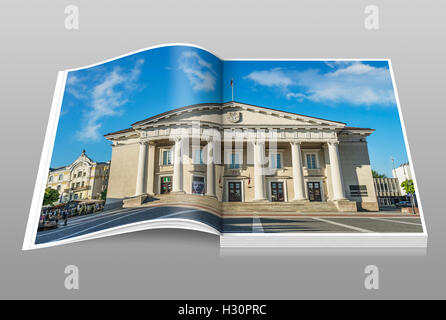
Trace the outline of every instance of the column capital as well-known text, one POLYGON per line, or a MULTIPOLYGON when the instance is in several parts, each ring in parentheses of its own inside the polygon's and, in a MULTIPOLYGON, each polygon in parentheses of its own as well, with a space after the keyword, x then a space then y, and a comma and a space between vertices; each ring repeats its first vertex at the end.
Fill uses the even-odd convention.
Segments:
POLYGON ((288 142, 292 145, 301 145, 302 143, 302 141, 298 140, 291 140, 288 142))
POLYGON ((339 141, 337 140, 335 141, 329 141, 328 140, 327 145, 332 146, 334 146, 339 145, 339 141))
POLYGON ((253 139, 251 140, 246 140, 250 142, 255 146, 261 145, 265 145, 266 141, 265 143, 265 140, 261 140, 253 139))

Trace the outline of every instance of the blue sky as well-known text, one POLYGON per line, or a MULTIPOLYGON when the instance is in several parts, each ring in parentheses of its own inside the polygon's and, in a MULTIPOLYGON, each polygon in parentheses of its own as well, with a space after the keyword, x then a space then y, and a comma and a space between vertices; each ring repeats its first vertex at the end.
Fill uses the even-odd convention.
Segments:
POLYGON ((96 161, 108 161, 111 156, 110 143, 102 136, 107 133, 127 128, 136 121, 176 108, 197 103, 231 101, 230 80, 234 78, 234 100, 238 101, 346 123, 350 126, 369 127, 377 129, 368 139, 372 168, 391 177, 391 155, 395 158, 396 165, 407 161, 407 157, 389 70, 387 62, 349 61, 221 61, 210 53, 197 48, 182 46, 173 46, 148 50, 94 67, 69 73, 54 147, 51 168, 70 164, 85 148, 88 155, 96 161))

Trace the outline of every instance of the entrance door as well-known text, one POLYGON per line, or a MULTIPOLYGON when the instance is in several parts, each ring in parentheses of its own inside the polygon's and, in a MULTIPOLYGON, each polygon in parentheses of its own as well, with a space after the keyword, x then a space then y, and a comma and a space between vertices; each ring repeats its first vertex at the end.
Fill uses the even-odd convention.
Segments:
POLYGON ((162 194, 166 194, 171 192, 172 188, 172 178, 170 177, 161 177, 161 182, 160 193, 162 194))
POLYGON ((233 202, 241 202, 242 200, 241 182, 228 182, 228 201, 233 202))
POLYGON ((274 202, 282 202, 284 201, 284 197, 283 182, 271 182, 271 200, 274 202))
POLYGON ((308 191, 308 196, 310 201, 322 201, 321 196, 321 187, 320 182, 309 182, 307 183, 308 191))

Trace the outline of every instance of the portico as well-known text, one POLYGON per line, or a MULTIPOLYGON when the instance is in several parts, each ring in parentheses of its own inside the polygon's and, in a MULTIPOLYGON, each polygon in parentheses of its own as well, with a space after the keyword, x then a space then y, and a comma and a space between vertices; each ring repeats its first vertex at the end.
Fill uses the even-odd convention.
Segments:
POLYGON ((367 149, 366 137, 372 133, 372 129, 347 127, 345 123, 315 118, 277 110, 235 102, 219 104, 200 104, 177 109, 134 123, 131 128, 107 134, 106 138, 112 142, 112 157, 109 187, 110 202, 140 197, 167 198, 180 194, 189 195, 188 201, 203 201, 207 198, 220 202, 241 203, 258 203, 258 210, 262 210, 262 206, 273 204, 289 203, 288 207, 294 203, 302 208, 316 202, 329 204, 338 211, 375 210, 376 200, 367 149), (357 185, 366 185, 367 194, 351 196, 349 189, 356 190, 357 185))

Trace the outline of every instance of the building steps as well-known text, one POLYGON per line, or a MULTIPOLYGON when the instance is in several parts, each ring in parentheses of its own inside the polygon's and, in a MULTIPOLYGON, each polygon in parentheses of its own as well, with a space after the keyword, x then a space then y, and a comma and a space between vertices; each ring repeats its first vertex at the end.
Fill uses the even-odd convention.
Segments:
POLYGON ((282 213, 287 212, 291 213, 332 212, 338 211, 336 204, 332 202, 260 202, 220 202, 215 198, 206 196, 186 194, 180 193, 176 194, 157 195, 150 197, 144 202, 144 206, 178 204, 188 205, 189 204, 194 205, 220 213, 225 214, 250 213, 255 213, 278 212, 282 213))

